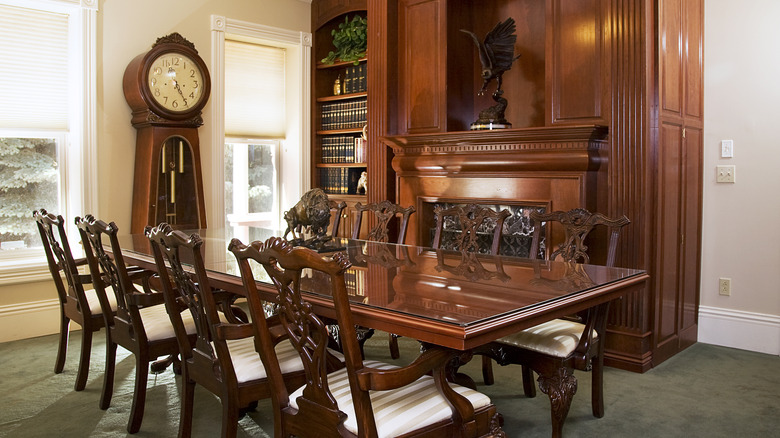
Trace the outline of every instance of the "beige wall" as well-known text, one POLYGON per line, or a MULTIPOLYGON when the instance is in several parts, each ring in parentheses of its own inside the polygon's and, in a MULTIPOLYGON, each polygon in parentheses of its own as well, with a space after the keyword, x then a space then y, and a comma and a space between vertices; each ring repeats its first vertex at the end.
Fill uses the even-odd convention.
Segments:
MULTIPOLYGON (((701 312, 700 319, 700 340, 721 344, 719 329, 727 316, 737 315, 742 323, 762 326, 765 330, 755 337, 764 344, 756 346, 743 339, 737 339, 727 345, 778 353, 780 348, 780 228, 773 223, 780 213, 780 167, 780 131, 775 126, 780 98, 780 59, 777 55, 780 33, 776 24, 780 19, 780 3, 775 0, 753 0, 749 2, 734 2, 730 0, 707 0, 705 16, 705 142, 701 312), (715 184, 716 164, 736 164, 737 184, 715 184), (734 139, 735 158, 719 159, 720 139, 734 139), (732 297, 717 295, 718 277, 732 278, 732 297)), ((98 16, 98 73, 99 205, 95 215, 113 218, 121 228, 129 228, 135 133, 129 122, 130 114, 122 93, 121 80, 126 65, 132 58, 148 49, 157 37, 177 31, 194 43, 207 63, 211 58, 209 16, 213 14, 293 30, 310 31, 309 2, 296 0, 101 0, 98 16)), ((8 309, 21 302, 35 302, 54 298, 54 290, 45 283, 0 287, 0 308, 8 309)), ((207 122, 200 132, 205 180, 209 180, 210 133, 207 122)), ((212 118, 211 107, 206 106, 204 120, 212 118)), ((0 330, 0 341, 11 339, 0 330)))
MULTIPOLYGON (((135 137, 135 130, 130 123, 131 115, 122 90, 122 78, 127 64, 136 56, 150 49, 157 38, 176 31, 192 42, 208 66, 211 61, 211 38, 210 15, 215 15, 295 31, 310 32, 310 2, 305 0, 99 0, 97 19, 97 110, 98 168, 88 170, 98 172, 98 204, 93 213, 96 217, 113 219, 121 229, 129 229, 130 225, 135 137)), ((56 293, 52 282, 37 282, 0 287, 0 342, 58 332, 59 319, 56 309, 56 293), (37 315, 35 323, 26 324, 32 315, 37 315)), ((211 178, 209 163, 212 148, 210 122, 212 111, 210 102, 204 109, 204 126, 199 129, 204 182, 211 178)), ((211 205, 210 190, 205 189, 206 205, 211 205)))
MULTIPOLYGON (((707 313, 724 310, 724 318, 734 314, 768 324, 767 340, 775 354, 780 354, 780 227, 776 224, 780 213, 780 131, 777 124, 780 113, 780 58, 777 53, 780 42, 780 3, 776 0, 752 0, 744 3, 727 0, 707 0, 705 4, 705 66, 704 187, 700 338, 703 330, 708 331, 707 313), (736 165, 736 184, 715 184, 716 165, 736 165), (734 158, 720 158, 720 143, 722 139, 734 139, 734 158), (720 277, 732 278, 732 296, 718 295, 718 281, 720 277)), ((722 324, 713 324, 711 334, 722 324)))

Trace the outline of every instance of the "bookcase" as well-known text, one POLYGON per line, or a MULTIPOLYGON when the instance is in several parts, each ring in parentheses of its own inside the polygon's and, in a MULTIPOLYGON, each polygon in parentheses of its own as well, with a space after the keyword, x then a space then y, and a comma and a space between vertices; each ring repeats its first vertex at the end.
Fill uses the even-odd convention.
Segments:
POLYGON ((325 0, 313 2, 312 20, 313 36, 313 72, 312 76, 314 100, 312 120, 312 187, 318 187, 324 190, 331 200, 345 201, 348 207, 345 211, 338 234, 344 237, 351 234, 354 221, 353 214, 355 203, 367 203, 366 189, 359 182, 368 169, 368 146, 367 135, 368 113, 368 63, 366 58, 353 62, 345 62, 337 59, 333 64, 326 64, 321 61, 334 49, 332 31, 347 20, 351 20, 357 15, 366 18, 366 1, 325 0))

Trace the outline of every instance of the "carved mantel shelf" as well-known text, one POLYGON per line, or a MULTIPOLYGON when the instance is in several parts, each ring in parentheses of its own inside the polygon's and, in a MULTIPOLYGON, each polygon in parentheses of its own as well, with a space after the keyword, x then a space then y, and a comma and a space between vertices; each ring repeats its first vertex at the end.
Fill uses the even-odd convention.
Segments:
POLYGON ((394 156, 391 164, 399 176, 415 174, 444 175, 481 173, 488 175, 497 175, 518 172, 538 171, 555 172, 578 172, 598 170, 605 158, 604 150, 609 128, 597 125, 575 125, 482 131, 466 131, 382 137, 381 141, 393 148, 394 156))

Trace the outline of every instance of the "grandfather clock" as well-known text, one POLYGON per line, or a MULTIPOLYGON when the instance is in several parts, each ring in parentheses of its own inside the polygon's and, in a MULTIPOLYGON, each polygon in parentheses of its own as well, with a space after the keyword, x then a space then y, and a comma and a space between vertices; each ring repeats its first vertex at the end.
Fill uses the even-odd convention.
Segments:
POLYGON ((191 229, 206 228, 204 196, 200 158, 198 129, 203 123, 201 112, 208 100, 210 91, 210 78, 206 65, 191 42, 176 32, 158 39, 149 51, 134 58, 125 70, 123 84, 125 98, 132 111, 132 124, 137 130, 133 194, 131 233, 142 233, 145 226, 166 222, 176 229, 191 229))

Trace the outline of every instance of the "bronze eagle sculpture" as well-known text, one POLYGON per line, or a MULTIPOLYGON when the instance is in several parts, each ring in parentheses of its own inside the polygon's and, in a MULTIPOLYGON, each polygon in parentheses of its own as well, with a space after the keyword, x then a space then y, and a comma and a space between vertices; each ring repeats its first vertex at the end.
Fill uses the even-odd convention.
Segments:
POLYGON ((478 49, 480 61, 482 65, 481 76, 484 81, 478 95, 483 95, 489 84, 493 79, 497 80, 496 93, 501 94, 502 76, 504 72, 510 69, 514 61, 520 57, 520 55, 514 56, 514 46, 517 36, 514 34, 516 29, 514 19, 510 17, 506 20, 497 24, 485 37, 482 43, 473 32, 467 30, 461 29, 461 31, 467 34, 472 38, 478 49))

